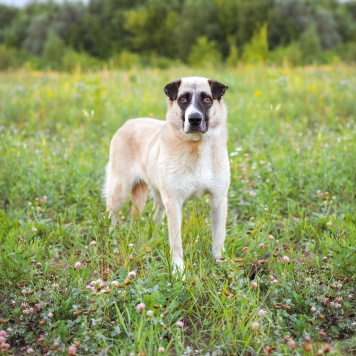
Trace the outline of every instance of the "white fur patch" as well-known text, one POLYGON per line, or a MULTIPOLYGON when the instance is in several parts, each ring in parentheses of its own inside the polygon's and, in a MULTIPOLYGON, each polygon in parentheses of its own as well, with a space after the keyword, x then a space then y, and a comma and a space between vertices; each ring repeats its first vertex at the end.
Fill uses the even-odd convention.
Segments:
POLYGON ((198 114, 202 115, 201 111, 195 106, 196 100, 196 94, 194 90, 191 103, 185 112, 184 130, 186 133, 189 129, 189 123, 188 119, 190 115, 197 114, 198 114))

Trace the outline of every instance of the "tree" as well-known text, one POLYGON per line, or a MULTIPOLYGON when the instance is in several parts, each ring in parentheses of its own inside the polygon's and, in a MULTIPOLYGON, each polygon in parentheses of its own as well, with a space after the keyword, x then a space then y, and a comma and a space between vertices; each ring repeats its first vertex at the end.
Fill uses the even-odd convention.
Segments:
POLYGON ((4 42, 6 28, 8 28, 11 24, 18 14, 20 10, 17 9, 17 8, 4 5, 0 4, 0 43, 4 42))
POLYGON ((87 12, 85 12, 80 22, 76 27, 74 32, 71 33, 71 45, 78 51, 84 51, 89 54, 95 57, 104 58, 108 56, 110 49, 107 44, 108 39, 105 37, 105 33, 103 32, 97 17, 87 12))
POLYGON ((295 33, 298 35, 305 31, 309 26, 312 21, 312 16, 311 11, 307 4, 305 0, 279 0, 278 3, 282 11, 283 16, 284 16, 292 21, 294 25, 297 32, 295 33))
POLYGON ((80 3, 65 1, 42 0, 32 1, 21 10, 0 4, 0 42, 7 48, 25 49, 35 55, 44 55, 44 46, 48 39, 55 43, 54 35, 49 33, 50 27, 62 42, 64 47, 101 59, 119 58, 121 52, 126 59, 126 54, 143 56, 147 63, 152 63, 153 58, 177 59, 188 61, 194 53, 206 51, 214 42, 214 48, 227 63, 234 66, 240 57, 249 62, 265 61, 267 51, 282 48, 277 57, 289 57, 298 52, 309 62, 323 50, 349 51, 348 58, 353 56, 356 39, 356 1, 326 0, 163 0, 92 0, 80 3), (268 22, 268 28, 263 27, 268 22))
POLYGON ((269 49, 272 50, 280 46, 285 46, 299 38, 299 31, 295 22, 294 23, 294 19, 285 15, 282 5, 278 2, 274 1, 269 8, 268 13, 268 30, 267 32, 269 49))
POLYGON ((319 36, 316 30, 316 26, 312 23, 306 31, 304 31, 300 38, 300 42, 299 40, 301 50, 305 61, 307 63, 311 62, 320 53, 321 49, 321 44, 319 36))
POLYGON ((4 38, 4 42, 9 46, 21 48, 24 41, 26 37, 28 28, 31 22, 31 18, 25 11, 20 11, 8 27, 3 28, 4 38))
POLYGON ((186 0, 180 15, 177 26, 175 28, 173 37, 176 43, 178 57, 183 60, 187 60, 187 59, 192 47, 196 42, 199 37, 204 36, 209 40, 215 40, 221 30, 219 24, 216 20, 216 8, 213 0, 186 0))
POLYGON ((267 61, 268 55, 267 31, 267 24, 264 24, 259 31, 255 33, 255 34, 249 43, 244 46, 242 58, 245 61, 249 63, 263 63, 267 61))
POLYGON ((43 51, 43 57, 46 59, 53 69, 59 69, 61 65, 62 58, 64 54, 64 44, 61 38, 58 36, 53 28, 51 28, 48 33, 46 41, 44 44, 43 51))
POLYGON ((196 44, 192 48, 188 58, 188 62, 194 67, 207 66, 218 66, 221 62, 221 54, 217 49, 217 45, 215 41, 209 41, 206 36, 198 37, 196 44))
POLYGON ((238 42, 239 48, 243 48, 245 44, 251 41, 252 37, 256 35, 256 30, 260 29, 267 23, 268 19, 268 12, 269 0, 241 0, 241 6, 239 12, 239 16, 237 20, 238 24, 238 42))
POLYGON ((240 22, 236 20, 239 19, 241 10, 242 2, 241 0, 213 0, 216 8, 215 15, 219 24, 219 37, 215 39, 218 40, 218 48, 222 53, 224 57, 229 57, 229 62, 236 64, 238 57, 238 49, 237 45, 239 41, 238 37, 239 27, 240 22))
POLYGON ((237 65, 239 58, 239 54, 237 44, 236 46, 235 41, 231 40, 230 42, 230 46, 228 55, 226 59, 226 63, 227 65, 232 67, 237 65))
POLYGON ((341 37, 339 33, 338 34, 337 24, 333 16, 329 10, 321 8, 318 8, 314 17, 315 19, 315 23, 316 29, 320 38, 320 42, 323 49, 329 49, 341 42, 341 37))
POLYGON ((338 33, 339 33, 341 37, 343 42, 352 41, 356 41, 356 1, 355 4, 355 12, 354 17, 352 11, 349 9, 353 9, 346 6, 350 3, 343 4, 337 8, 334 14, 334 17, 337 24, 338 33))
POLYGON ((42 15, 37 15, 33 18, 29 27, 27 31, 27 35, 22 45, 23 48, 33 54, 38 55, 42 53, 44 42, 46 41, 48 30, 50 26, 50 22, 49 17, 44 14, 40 14, 42 15))
POLYGON ((173 1, 162 4, 162 1, 150 0, 147 5, 125 11, 125 19, 124 28, 128 35, 129 43, 132 49, 141 53, 157 54, 168 57, 174 57, 176 54, 176 50, 175 41, 171 41, 174 36, 174 31, 178 23, 178 10, 181 6, 179 2, 173 1))
POLYGON ((85 10, 84 5, 81 3, 68 2, 64 2, 59 8, 54 17, 52 23, 53 28, 55 31, 55 33, 63 39, 67 37, 67 34, 71 32, 72 28, 78 25, 83 17, 85 10))

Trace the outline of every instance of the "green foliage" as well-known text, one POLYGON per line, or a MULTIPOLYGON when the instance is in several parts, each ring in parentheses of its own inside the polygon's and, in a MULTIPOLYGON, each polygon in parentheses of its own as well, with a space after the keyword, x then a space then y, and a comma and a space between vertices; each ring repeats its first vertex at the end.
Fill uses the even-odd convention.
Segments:
POLYGON ((226 60, 226 64, 231 67, 233 67, 237 65, 239 58, 238 48, 235 43, 231 43, 230 46, 229 50, 229 54, 226 60))
POLYGON ((356 43, 354 42, 348 42, 341 45, 336 49, 335 50, 334 54, 340 57, 345 61, 351 63, 356 63, 356 43))
POLYGON ((215 16, 219 22, 219 26, 224 34, 224 38, 228 39, 229 44, 236 41, 239 32, 239 27, 240 21, 236 21, 241 17, 242 9, 242 2, 234 0, 214 0, 215 8, 215 16), (235 41, 231 41, 234 37, 235 41))
POLYGON ((129 40, 133 49, 140 52, 147 53, 155 53, 161 55, 170 56, 174 56, 172 44, 173 33, 178 21, 178 14, 174 11, 166 8, 157 3, 151 3, 146 7, 140 7, 137 9, 132 9, 126 12, 124 27, 129 34, 129 40))
POLYGON ((295 42, 288 44, 288 46, 284 47, 279 47, 277 48, 273 51, 269 53, 268 60, 271 64, 272 63, 280 65, 290 65, 295 66, 300 65, 303 61, 303 56, 299 43, 295 42))
POLYGON ((196 44, 192 48, 191 52, 189 55, 188 60, 191 66, 196 67, 214 67, 218 66, 221 62, 221 55, 217 49, 217 45, 215 41, 209 41, 207 37, 203 36, 198 38, 196 44))
POLYGON ((176 42, 177 53, 179 58, 189 62, 189 56, 192 52, 193 46, 196 46, 198 38, 202 37, 206 37, 209 41, 213 41, 217 39, 216 36, 219 31, 219 24, 216 20, 216 8, 213 0, 186 0, 184 3, 179 20, 175 29, 173 38, 176 42))
POLYGON ((89 55, 94 56, 100 58, 104 58, 108 56, 109 49, 105 32, 102 31, 102 28, 98 18, 94 15, 86 12, 84 14, 77 32, 79 32, 73 39, 73 48, 80 51, 85 50, 89 55))
POLYGON ((268 0, 248 1, 250 0, 242 0, 238 2, 241 4, 241 11, 239 11, 238 24, 239 28, 238 29, 237 38, 239 43, 241 47, 243 47, 250 42, 252 38, 256 35, 256 30, 262 28, 270 20, 268 19, 269 13, 269 5, 270 1, 268 0))
POLYGON ((6 36, 5 31, 6 33, 6 29, 10 27, 12 22, 17 16, 19 11, 18 9, 14 7, 10 7, 2 4, 0 4, 0 42, 1 44, 4 40, 6 36))
POLYGON ((267 59, 268 55, 267 32, 267 24, 264 24, 258 32, 255 33, 251 40, 251 42, 246 44, 243 51, 242 58, 246 63, 265 63, 267 59))
POLYGON ((109 68, 114 69, 121 69, 125 70, 133 68, 140 68, 142 65, 141 60, 139 55, 128 51, 127 50, 123 50, 119 55, 114 56, 110 58, 109 63, 109 68))
MULTIPOLYGON (((182 67, 166 70, 138 69, 87 73, 71 68, 73 73, 40 72, 23 69, 0 74, 0 321, 0 330, 6 331, 6 341, 10 346, 8 354, 43 353, 65 355, 69 353, 88 354, 125 355, 143 353, 156 356, 160 347, 165 349, 163 355, 188 353, 236 355, 262 355, 272 350, 279 355, 304 354, 306 338, 310 338, 311 354, 317 354, 319 349, 330 347, 333 355, 351 354, 355 351, 356 235, 355 192, 356 170, 352 163, 356 161, 355 101, 356 79, 354 68, 342 64, 303 68, 248 66, 241 64, 233 69, 224 68, 205 70, 201 74, 224 82, 230 87, 224 98, 229 110, 229 154, 231 169, 225 260, 216 261, 211 255, 210 212, 205 198, 187 202, 183 211, 183 229, 186 272, 184 281, 171 271, 166 221, 159 228, 153 224, 151 201, 137 221, 131 220, 129 203, 122 206, 120 226, 111 233, 101 192, 111 136, 129 118, 147 115, 164 119, 165 97, 161 88, 172 79, 195 74, 197 70, 182 67), (135 308, 141 301, 147 306, 141 314, 135 308), (291 349, 286 339, 295 341, 296 350, 291 349), (136 277, 128 278, 129 271, 136 271, 136 277), (259 330, 251 329, 255 322, 259 322, 259 330), (176 327, 179 320, 185 323, 183 328, 176 327)), ((66 49, 74 62, 93 59, 66 49)))
POLYGON ((31 23, 27 30, 26 34, 26 38, 24 40, 22 47, 29 52, 34 55, 38 55, 42 54, 45 41, 46 41, 50 26, 50 20, 46 14, 39 14, 31 20, 31 23))
POLYGON ((153 54, 146 56, 142 56, 141 61, 144 67, 153 68, 158 68, 162 69, 178 67, 183 67, 183 65, 181 61, 177 59, 170 59, 166 57, 161 57, 153 53, 153 54))
POLYGON ((319 36, 316 30, 315 25, 310 25, 309 27, 302 35, 299 42, 301 50, 303 57, 303 61, 304 63, 308 63, 312 62, 315 57, 320 54, 321 48, 321 44, 319 36))
POLYGON ((333 14, 329 11, 320 7, 316 12, 315 16, 315 24, 317 31, 317 33, 320 39, 320 44, 323 49, 329 49, 334 47, 341 42, 341 37, 338 31, 338 25, 335 19, 333 14))
POLYGON ((152 42, 150 41, 146 43, 147 39, 151 39, 153 34, 149 32, 147 27, 151 25, 151 20, 149 17, 149 10, 146 8, 140 8, 137 10, 131 10, 126 13, 125 29, 133 35, 131 40, 133 48, 138 50, 143 49, 152 48, 152 42))
POLYGON ((48 62, 52 69, 59 69, 61 66, 63 56, 65 51, 64 44, 61 38, 57 35, 55 31, 51 28, 48 33, 46 41, 44 44, 43 51, 43 55, 44 59, 48 62))
POLYGON ((28 57, 29 57, 28 54, 23 51, 19 50, 15 48, 9 47, 5 45, 0 45, 0 71, 1 71, 9 69, 15 69, 21 67, 25 62, 28 57))
POLYGON ((61 60, 60 68, 59 69, 70 72, 77 71, 83 71, 100 70, 105 66, 105 62, 102 61, 97 58, 90 56, 85 52, 78 52, 70 48, 64 50, 61 60))
MULTIPOLYGON (((199 37, 205 37, 216 44, 222 63, 235 66, 238 60, 250 63, 266 62, 268 48, 270 52, 278 51, 271 56, 280 62, 280 57, 290 57, 298 42, 302 52, 302 59, 287 59, 300 65, 311 63, 330 63, 336 58, 347 61, 352 61, 352 47, 356 42, 356 8, 353 1, 265 0, 191 0, 162 2, 161 0, 136 0, 130 1, 92 0, 88 2, 32 2, 20 9, 9 6, 1 5, 0 22, 0 43, 10 48, 23 49, 38 57, 32 59, 32 68, 63 67, 46 59, 43 50, 51 27, 63 43, 63 48, 71 48, 78 53, 85 54, 106 62, 109 67, 117 66, 122 54, 133 53, 139 56, 141 65, 146 66, 153 65, 161 68, 175 65, 176 61, 189 64, 189 56, 199 37), (351 49, 351 55, 342 55, 343 44, 351 49), (262 28, 266 33, 258 32, 262 28)), ((15 67, 16 63, 8 66, 15 67)))

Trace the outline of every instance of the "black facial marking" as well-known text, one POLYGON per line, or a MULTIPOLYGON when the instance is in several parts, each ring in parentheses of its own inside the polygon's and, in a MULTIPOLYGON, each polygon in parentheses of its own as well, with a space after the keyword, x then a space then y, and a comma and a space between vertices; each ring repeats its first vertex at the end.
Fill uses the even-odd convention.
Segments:
POLYGON ((171 101, 173 101, 177 99, 178 90, 181 83, 181 80, 177 80, 166 85, 164 89, 165 94, 168 96, 171 101))
POLYGON ((209 84, 211 88, 212 94, 214 99, 220 100, 221 98, 225 93, 225 92, 228 88, 228 86, 214 80, 208 80, 209 84))
POLYGON ((185 111, 185 110, 189 105, 191 101, 192 95, 190 94, 192 93, 186 92, 180 95, 178 99, 178 104, 181 108, 181 109, 185 111))
POLYGON ((181 79, 170 83, 165 86, 164 89, 165 94, 167 95, 171 102, 176 101, 181 110, 181 117, 184 131, 187 133, 195 133, 193 132, 206 133, 208 130, 210 116, 209 118, 210 109, 214 104, 214 100, 220 101, 225 92, 228 88, 227 86, 214 80, 208 80, 211 92, 210 91, 206 92, 199 90, 199 86, 195 83, 190 86, 190 90, 182 93, 178 96, 179 89, 181 84, 181 79))
POLYGON ((203 133, 207 132, 209 124, 209 110, 213 104, 213 99, 210 93, 202 92, 198 92, 194 87, 193 90, 181 93, 178 98, 177 102, 180 107, 182 112, 181 115, 183 126, 189 125, 189 132, 199 132, 203 133), (192 105, 194 108, 193 113, 192 111, 186 119, 186 112, 192 105))
POLYGON ((213 105, 213 98, 208 94, 204 92, 201 92, 200 94, 200 98, 202 103, 204 107, 209 108, 213 105))

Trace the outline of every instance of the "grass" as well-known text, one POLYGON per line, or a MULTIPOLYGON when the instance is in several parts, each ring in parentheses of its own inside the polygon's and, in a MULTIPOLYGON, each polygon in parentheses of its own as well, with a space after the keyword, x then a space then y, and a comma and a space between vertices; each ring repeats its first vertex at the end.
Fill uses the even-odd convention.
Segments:
POLYGON ((332 67, 282 68, 248 67, 219 71, 181 69, 64 74, 23 70, 0 74, 0 291, 0 345, 4 354, 48 354, 152 355, 159 354, 246 355, 271 354, 282 355, 319 354, 352 355, 356 350, 356 290, 356 215, 355 211, 356 153, 355 102, 356 75, 353 67, 336 65, 332 67), (187 273, 184 281, 171 274, 166 222, 158 229, 153 222, 150 202, 137 223, 131 220, 129 202, 122 210, 120 229, 108 234, 109 224, 101 192, 110 139, 119 126, 130 117, 151 116, 164 119, 166 106, 162 88, 170 81, 190 73, 212 77, 230 86, 225 98, 229 111, 231 174, 225 260, 215 261, 210 255, 211 240, 209 210, 206 198, 187 203, 183 215, 183 235, 187 273), (136 308, 140 302, 146 305, 140 313, 136 308))

